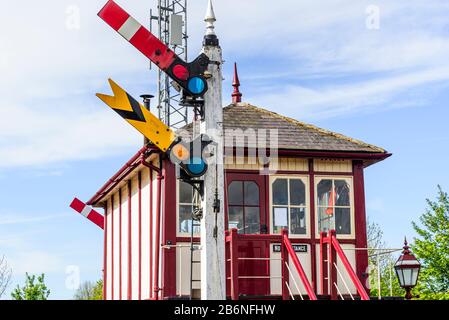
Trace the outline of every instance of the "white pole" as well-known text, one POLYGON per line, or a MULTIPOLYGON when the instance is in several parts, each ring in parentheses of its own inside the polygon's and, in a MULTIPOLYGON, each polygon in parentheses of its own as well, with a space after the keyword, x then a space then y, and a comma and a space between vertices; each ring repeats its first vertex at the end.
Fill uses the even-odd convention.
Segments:
POLYGON ((389 265, 389 272, 390 288, 390 297, 394 296, 393 295, 392 280, 392 263, 390 260, 389 265))
POLYGON ((201 296, 202 300, 226 300, 225 263, 224 214, 224 178, 223 155, 223 121, 222 98, 222 52, 214 31, 215 16, 211 0, 209 0, 206 17, 207 29, 204 42, 203 51, 209 58, 211 62, 208 69, 211 76, 208 80, 208 90, 204 98, 205 102, 204 109, 204 120, 201 124, 200 132, 208 135, 219 145, 210 148, 214 154, 209 160, 218 160, 209 162, 209 167, 204 179, 204 198, 202 202, 203 216, 201 223, 201 296), (214 212, 214 205, 216 198, 216 191, 220 201, 219 212, 214 212))
POLYGON ((381 300, 381 280, 380 267, 379 254, 376 255, 377 261, 377 274, 378 290, 378 299, 381 300))

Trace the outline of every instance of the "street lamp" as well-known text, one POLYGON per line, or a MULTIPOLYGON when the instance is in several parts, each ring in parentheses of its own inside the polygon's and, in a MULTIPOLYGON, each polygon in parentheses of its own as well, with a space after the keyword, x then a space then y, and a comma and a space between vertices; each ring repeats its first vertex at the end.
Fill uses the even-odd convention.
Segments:
POLYGON ((418 278, 421 265, 419 262, 411 252, 408 245, 407 241, 405 238, 402 254, 399 258, 395 264, 394 268, 400 284, 400 286, 406 290, 406 294, 405 298, 408 300, 412 299, 411 289, 416 286, 418 278))

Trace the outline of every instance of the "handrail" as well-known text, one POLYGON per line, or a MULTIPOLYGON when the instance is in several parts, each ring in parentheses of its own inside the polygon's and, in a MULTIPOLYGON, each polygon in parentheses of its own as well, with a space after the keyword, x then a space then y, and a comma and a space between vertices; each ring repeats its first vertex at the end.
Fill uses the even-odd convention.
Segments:
POLYGON ((287 250, 288 253, 297 271, 308 295, 310 300, 317 300, 317 298, 310 284, 299 260, 296 254, 288 237, 288 232, 285 228, 282 231, 283 244, 287 250))
POLYGON ((370 300, 368 295, 365 290, 363 286, 349 262, 340 245, 336 237, 334 232, 330 232, 330 241, 331 241, 330 245, 333 246, 344 266, 356 288, 361 298, 361 300, 370 300))
POLYGON ((341 299, 341 300, 345 300, 344 297, 339 289, 338 285, 336 284, 338 283, 333 282, 335 283, 333 283, 337 291, 337 292, 339 295, 341 299))
POLYGON ((293 300, 295 300, 294 296, 289 285, 287 281, 285 281, 285 284, 289 292, 292 299, 293 300))
POLYGON ((341 279, 344 285, 352 300, 355 300, 349 288, 349 287, 342 274, 336 263, 334 261, 334 267, 336 268, 337 272, 341 279))
MULTIPOLYGON (((300 296, 301 300, 304 300, 303 296, 295 279, 293 276, 293 274, 287 262, 286 261, 284 262, 287 269, 288 269, 289 273, 292 278, 294 284, 300 296)), ((295 300, 294 298, 293 300, 295 300)))

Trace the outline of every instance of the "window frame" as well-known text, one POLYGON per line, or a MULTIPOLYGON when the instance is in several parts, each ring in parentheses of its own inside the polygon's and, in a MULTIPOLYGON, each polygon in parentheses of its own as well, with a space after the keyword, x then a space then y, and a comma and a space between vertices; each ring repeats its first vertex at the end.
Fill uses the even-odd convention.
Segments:
MULTIPOLYGON (((179 230, 180 224, 179 226, 180 220, 180 206, 183 205, 187 205, 187 203, 181 203, 180 200, 180 182, 177 178, 176 181, 176 233, 177 237, 191 237, 191 233, 181 232, 179 230)), ((196 239, 196 237, 200 237, 200 233, 194 233, 193 235, 196 239)), ((192 204, 193 206, 193 201, 192 204)))
MULTIPOLYGON (((319 183, 323 180, 342 180, 346 181, 349 185, 350 191, 350 222, 351 234, 336 234, 337 238, 342 239, 355 239, 356 234, 355 229, 355 216, 354 193, 354 181, 353 176, 339 175, 316 175, 314 182, 314 204, 315 210, 314 214, 315 218, 315 230, 316 238, 320 238, 319 214, 318 195, 318 187, 319 183)), ((348 206, 340 206, 345 208, 348 206)), ((333 206, 334 209, 337 206, 333 206)))
POLYGON ((310 239, 311 235, 311 228, 310 195, 310 178, 308 175, 288 174, 281 174, 279 175, 270 175, 269 180, 268 193, 269 191, 269 217, 268 217, 270 226, 269 230, 270 234, 275 234, 274 232, 273 209, 276 207, 288 207, 288 223, 289 237, 295 239, 310 239), (291 216, 290 215, 290 208, 305 208, 306 228, 306 234, 294 234, 290 233, 291 216), (289 200, 287 205, 273 205, 273 190, 272 185, 276 179, 287 179, 288 181, 287 185, 288 185, 287 191, 289 200), (290 205, 290 180, 300 180, 304 183, 305 187, 305 199, 306 203, 305 206, 294 205, 290 205))
POLYGON ((226 222, 226 229, 229 230, 229 219, 230 209, 233 207, 243 208, 243 225, 245 228, 246 222, 246 217, 247 213, 246 208, 257 208, 259 213, 258 215, 259 221, 259 233, 238 233, 244 235, 260 235, 261 233, 260 228, 262 224, 262 220, 261 218, 262 212, 261 193, 261 188, 257 182, 253 180, 239 180, 235 179, 237 180, 230 181, 227 186, 227 210, 225 222, 226 222), (243 193, 242 192, 243 200, 242 204, 229 204, 229 188, 232 184, 237 182, 238 183, 242 183, 243 193), (258 205, 253 204, 253 205, 245 203, 245 183, 254 183, 258 190, 258 205))

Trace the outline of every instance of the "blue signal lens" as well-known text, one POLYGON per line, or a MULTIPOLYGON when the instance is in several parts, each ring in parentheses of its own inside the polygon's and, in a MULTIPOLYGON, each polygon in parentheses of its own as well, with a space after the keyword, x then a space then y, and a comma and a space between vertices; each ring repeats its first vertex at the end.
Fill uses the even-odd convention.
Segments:
POLYGON ((202 158, 196 157, 195 157, 191 159, 191 161, 186 166, 187 169, 192 175, 199 176, 205 173, 207 166, 205 162, 202 158))
POLYGON ((192 77, 188 82, 188 90, 194 94, 201 94, 205 89, 205 80, 199 77, 192 77))

